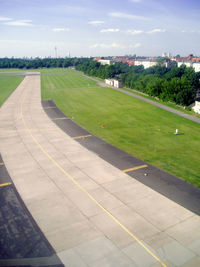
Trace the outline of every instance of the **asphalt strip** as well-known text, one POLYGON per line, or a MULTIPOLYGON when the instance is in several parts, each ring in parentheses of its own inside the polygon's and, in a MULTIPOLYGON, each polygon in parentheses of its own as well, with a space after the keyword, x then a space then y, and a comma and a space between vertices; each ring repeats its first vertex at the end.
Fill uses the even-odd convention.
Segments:
POLYGON ((199 215, 200 215, 200 207, 199 203, 200 199, 200 189, 184 181, 179 178, 168 173, 133 156, 109 144, 97 137, 93 135, 89 132, 77 124, 58 109, 56 105, 53 100, 43 100, 42 105, 47 115, 51 118, 53 122, 67 134, 72 137, 83 146, 114 166, 121 170, 142 183, 147 186, 163 195, 169 199, 177 203, 187 209, 199 215))
POLYGON ((25 205, 17 191, 8 173, 0 154, 0 266, 12 266, 19 267, 23 266, 30 267, 28 266, 37 267, 64 267, 54 250, 43 234, 25 205))

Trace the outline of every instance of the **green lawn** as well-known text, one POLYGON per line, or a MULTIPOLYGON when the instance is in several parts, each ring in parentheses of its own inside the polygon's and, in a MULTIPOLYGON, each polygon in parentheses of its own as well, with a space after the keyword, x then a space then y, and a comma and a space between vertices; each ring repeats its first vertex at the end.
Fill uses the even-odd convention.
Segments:
POLYGON ((95 83, 84 78, 74 73, 70 70, 66 76, 42 76, 42 99, 53 99, 61 110, 69 116, 74 117, 74 120, 95 135, 131 154, 175 175, 199 187, 200 187, 200 166, 199 162, 200 156, 200 125, 141 101, 108 88, 97 87, 95 83), (179 129, 180 135, 176 136, 174 133, 176 128, 179 129), (94 88, 87 88, 90 81, 94 88), (101 124, 106 124, 107 128, 101 128, 101 124), (61 89, 63 88, 71 88, 71 90, 61 89))
POLYGON ((68 69, 64 68, 46 68, 30 69, 20 69, 12 68, 14 69, 10 68, 2 69, 0 67, 0 75, 2 75, 8 73, 14 74, 17 73, 34 72, 49 73, 63 73, 68 72, 68 69))
POLYGON ((0 75, 0 107, 9 96, 17 87, 20 84, 24 77, 1 77, 0 75))
POLYGON ((4 68, 1 69, 0 67, 0 74, 10 73, 14 74, 15 73, 23 73, 26 71, 22 69, 11 68, 7 68, 3 69, 4 68))
MULTIPOLYGON (((96 82, 76 74, 75 72, 69 69, 59 69, 56 71, 61 73, 63 72, 66 74, 64 75, 46 76, 42 76, 42 88, 46 90, 53 90, 53 92, 55 88, 58 89, 73 89, 84 88, 99 87, 96 82)), ((52 68, 51 72, 54 72, 52 68)))
MULTIPOLYGON (((160 99, 156 99, 155 97, 147 95, 147 94, 141 92, 134 89, 129 89, 131 88, 122 87, 124 88, 120 88, 122 89, 143 97, 151 100, 164 105, 180 111, 187 114, 197 116, 195 117, 200 117, 200 115, 192 111, 193 110, 189 111, 188 109, 185 109, 181 106, 179 106, 174 103, 166 101, 164 101, 160 99)), ((101 82, 104 82, 104 79, 98 78, 100 77, 93 76, 91 77, 101 82)), ((78 72, 83 74, 83 72, 79 72, 81 71, 78 72)))
POLYGON ((130 89, 131 88, 122 87, 124 88, 120 88, 126 91, 128 91, 132 93, 143 97, 151 100, 164 105, 177 110, 187 114, 189 115, 193 115, 197 117, 200 117, 200 115, 196 113, 192 110, 190 111, 186 109, 182 108, 184 107, 179 106, 174 103, 169 102, 156 99, 156 98, 142 93, 136 90, 130 89))

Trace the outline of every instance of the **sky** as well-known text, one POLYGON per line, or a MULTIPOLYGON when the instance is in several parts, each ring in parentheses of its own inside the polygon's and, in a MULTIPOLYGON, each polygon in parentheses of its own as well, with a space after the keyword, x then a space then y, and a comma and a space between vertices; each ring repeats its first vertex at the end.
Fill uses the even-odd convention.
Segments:
POLYGON ((185 56, 191 53, 200 57, 200 0, 0 0, 0 57, 56 57, 65 57, 69 56, 74 57, 114 56, 131 55, 135 54, 138 56, 161 56, 163 52, 170 52, 173 56, 178 54, 185 56))

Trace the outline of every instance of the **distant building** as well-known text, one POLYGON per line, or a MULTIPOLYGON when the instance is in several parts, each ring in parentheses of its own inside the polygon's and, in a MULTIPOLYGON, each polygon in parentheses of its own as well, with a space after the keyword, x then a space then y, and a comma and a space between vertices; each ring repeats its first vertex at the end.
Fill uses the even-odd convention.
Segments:
POLYGON ((186 65, 188 67, 193 67, 195 71, 196 72, 200 72, 200 62, 185 61, 181 61, 183 62, 178 62, 178 67, 180 67, 182 65, 186 65))
POLYGON ((195 71, 196 72, 200 72, 200 62, 195 62, 197 63, 193 63, 193 67, 195 71))
POLYGON ((130 66, 134 66, 135 64, 135 60, 127 60, 128 65, 130 66))
POLYGON ((169 69, 175 66, 177 66, 177 62, 176 61, 168 60, 170 61, 166 61, 164 64, 165 67, 169 69))
POLYGON ((98 57, 94 58, 95 61, 97 61, 101 60, 101 57, 98 57))
POLYGON ((188 61, 187 62, 185 61, 182 61, 178 62, 178 67, 181 67, 179 66, 184 65, 188 67, 191 67, 193 63, 188 61))
POLYGON ((118 88, 122 87, 122 83, 118 80, 114 79, 105 79, 105 83, 111 86, 118 88))
POLYGON ((172 58, 171 57, 171 53, 167 52, 169 53, 164 52, 166 53, 162 53, 162 57, 172 58))
POLYGON ((102 59, 98 60, 99 63, 103 65, 109 65, 114 64, 115 61, 112 59, 102 59))
POLYGON ((195 101, 195 106, 192 108, 194 111, 195 112, 199 114, 200 114, 200 101, 195 101))
POLYGON ((143 60, 135 60, 135 66, 143 65, 144 67, 144 69, 158 65, 157 61, 143 60))

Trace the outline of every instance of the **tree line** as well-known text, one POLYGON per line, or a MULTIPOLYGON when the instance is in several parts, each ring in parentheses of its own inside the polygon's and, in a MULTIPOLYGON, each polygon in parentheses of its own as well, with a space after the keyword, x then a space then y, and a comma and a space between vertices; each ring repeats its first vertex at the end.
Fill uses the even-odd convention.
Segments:
POLYGON ((159 65, 155 66, 145 69, 142 65, 138 66, 129 66, 125 63, 118 63, 118 62, 113 65, 102 65, 95 61, 90 60, 77 65, 76 69, 82 71, 86 74, 92 76, 96 76, 104 79, 107 78, 120 78, 124 86, 129 88, 134 89, 147 94, 158 98, 164 101, 170 101, 183 106, 188 106, 194 102, 196 98, 196 93, 200 86, 200 72, 196 73, 192 67, 187 67, 183 65, 179 68, 175 66, 170 69, 159 65))
POLYGON ((120 79, 125 87, 137 90, 165 101, 170 101, 183 106, 188 106, 194 102, 196 98, 196 93, 200 86, 200 72, 196 73, 192 67, 186 67, 184 64, 180 67, 173 67, 170 69, 159 65, 145 69, 142 65, 138 66, 130 66, 126 63, 117 62, 113 65, 102 65, 98 62, 87 58, 46 58, 42 59, 38 58, 34 59, 0 58, 0 68, 13 68, 26 69, 49 68, 65 68, 73 66, 78 70, 83 71, 86 75, 99 77, 103 79, 108 78, 115 78, 120 79))
POLYGON ((109 78, 113 78, 117 76, 117 75, 121 75, 122 73, 126 73, 128 72, 130 68, 128 64, 120 63, 122 62, 117 62, 113 65, 101 65, 99 62, 92 60, 88 61, 86 61, 82 63, 77 65, 76 68, 77 70, 82 71, 86 74, 90 76, 95 76, 104 79, 109 78))
POLYGON ((0 58, 0 69, 3 68, 11 68, 28 69, 47 68, 66 68, 71 66, 75 66, 78 64, 80 64, 90 59, 82 58, 48 58, 41 59, 39 58, 33 59, 9 58, 0 58))

